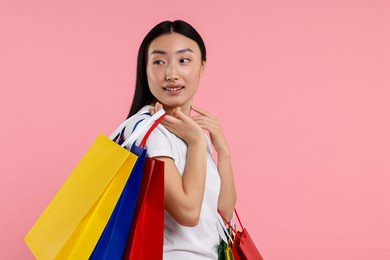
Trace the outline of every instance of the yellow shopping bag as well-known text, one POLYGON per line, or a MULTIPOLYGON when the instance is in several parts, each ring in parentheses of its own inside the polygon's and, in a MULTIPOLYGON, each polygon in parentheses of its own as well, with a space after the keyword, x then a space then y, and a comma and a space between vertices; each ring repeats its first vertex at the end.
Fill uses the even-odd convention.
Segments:
POLYGON ((104 136, 100 134, 93 144, 37 221, 25 237, 26 242, 37 259, 67 259, 73 256, 77 259, 88 259, 102 232, 115 206, 137 158, 136 156, 104 136), (83 234, 85 243, 78 243, 83 234))
POLYGON ((25 241, 37 259, 88 259, 97 243, 110 217, 137 159, 135 155, 124 148, 127 144, 131 144, 159 117, 163 114, 163 109, 150 118, 132 134, 130 138, 121 146, 104 136, 100 134, 61 188, 25 237, 25 241))
POLYGON ((225 250, 226 258, 226 260, 235 260, 235 258, 233 254, 232 247, 232 245, 230 241, 229 242, 225 250))

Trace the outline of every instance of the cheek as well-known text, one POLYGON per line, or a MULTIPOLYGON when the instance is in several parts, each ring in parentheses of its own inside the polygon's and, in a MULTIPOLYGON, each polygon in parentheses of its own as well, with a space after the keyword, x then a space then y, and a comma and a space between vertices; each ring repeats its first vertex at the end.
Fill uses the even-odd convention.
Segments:
POLYGON ((200 80, 201 76, 201 71, 197 70, 194 70, 190 75, 191 78, 194 83, 198 84, 200 80))
POLYGON ((199 79, 201 75, 201 71, 196 67, 186 67, 188 68, 183 68, 181 72, 181 75, 189 79, 195 80, 193 79, 199 79))
POLYGON ((161 76, 161 72, 158 70, 157 69, 148 67, 146 70, 147 78, 149 82, 151 82, 158 81, 161 76))

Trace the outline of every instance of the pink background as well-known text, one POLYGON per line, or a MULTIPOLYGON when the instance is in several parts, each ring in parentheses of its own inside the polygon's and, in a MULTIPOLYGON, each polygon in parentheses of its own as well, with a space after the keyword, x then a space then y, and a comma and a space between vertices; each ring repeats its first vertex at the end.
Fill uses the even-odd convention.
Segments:
POLYGON ((168 19, 183 19, 193 24, 203 36, 208 48, 208 62, 205 75, 195 103, 218 116, 230 141, 238 193, 238 211, 265 259, 283 260, 368 259, 382 260, 390 259, 390 92, 390 4, 387 0, 272 1, 43 1, 2 0, 0 4, 0 74, 1 100, 0 104, 1 174, 0 259, 34 259, 22 239, 99 133, 110 134, 126 116, 132 99, 137 51, 143 36, 155 23, 168 19))

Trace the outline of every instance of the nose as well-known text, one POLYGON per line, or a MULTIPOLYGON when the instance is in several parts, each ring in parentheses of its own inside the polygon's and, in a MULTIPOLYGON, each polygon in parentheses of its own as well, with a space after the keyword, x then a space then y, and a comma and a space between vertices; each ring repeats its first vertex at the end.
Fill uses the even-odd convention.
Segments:
POLYGON ((169 81, 174 81, 179 79, 179 75, 176 68, 174 64, 170 64, 167 68, 166 73, 166 80, 169 81))

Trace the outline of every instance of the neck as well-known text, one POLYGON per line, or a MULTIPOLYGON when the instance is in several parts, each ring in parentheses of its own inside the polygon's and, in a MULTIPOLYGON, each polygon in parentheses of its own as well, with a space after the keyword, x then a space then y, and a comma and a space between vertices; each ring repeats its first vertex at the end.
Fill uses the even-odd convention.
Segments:
MULTIPOLYGON (((190 115, 191 111, 192 104, 190 102, 189 104, 185 104, 181 106, 180 107, 183 113, 188 116, 190 115)), ((173 114, 173 110, 177 107, 168 106, 164 104, 162 104, 163 108, 167 115, 171 115, 173 114)), ((155 106, 155 104, 154 102, 149 105, 154 106, 155 106)))
MULTIPOLYGON (((181 109, 184 114, 189 116, 191 111, 191 104, 187 104, 189 105, 185 105, 181 106, 181 109)), ((173 114, 173 110, 177 107, 172 107, 164 105, 163 106, 163 107, 165 111, 168 115, 172 115, 173 114)))

